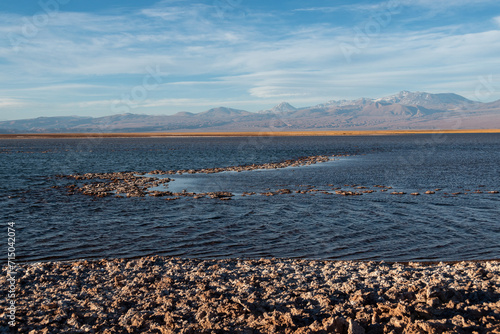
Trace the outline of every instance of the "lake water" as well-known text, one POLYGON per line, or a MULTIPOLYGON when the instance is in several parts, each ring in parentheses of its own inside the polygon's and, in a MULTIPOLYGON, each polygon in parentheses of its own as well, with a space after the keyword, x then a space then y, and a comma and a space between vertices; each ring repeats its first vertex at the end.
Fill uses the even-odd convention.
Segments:
POLYGON ((500 189, 500 134, 461 134, 363 137, 166 138, 0 140, 1 209, 5 226, 11 221, 16 223, 16 259, 23 262, 93 258, 135 257, 153 254, 194 258, 249 258, 276 257, 402 261, 421 260, 463 260, 500 258, 500 194, 488 193, 500 189), (76 181, 54 177, 73 173, 194 169, 264 163, 322 154, 349 154, 333 161, 309 166, 270 170, 170 176, 176 180, 169 184, 169 190, 194 192, 229 191, 236 195, 231 201, 185 198, 173 201, 153 197, 135 198, 95 198, 79 194, 68 196, 64 187, 76 181), (296 190, 315 189, 333 192, 333 187, 351 191, 360 186, 377 191, 359 196, 343 196, 318 192, 299 194, 296 190), (293 194, 264 196, 258 194, 283 188, 291 189, 293 194), (387 192, 382 192, 375 185, 393 187, 387 192), (422 193, 437 188, 441 189, 431 196, 422 193), (406 191, 406 195, 390 195, 392 191, 406 191), (244 192, 257 192, 255 196, 240 196, 244 192), (411 192, 421 192, 421 196, 411 196, 411 192))

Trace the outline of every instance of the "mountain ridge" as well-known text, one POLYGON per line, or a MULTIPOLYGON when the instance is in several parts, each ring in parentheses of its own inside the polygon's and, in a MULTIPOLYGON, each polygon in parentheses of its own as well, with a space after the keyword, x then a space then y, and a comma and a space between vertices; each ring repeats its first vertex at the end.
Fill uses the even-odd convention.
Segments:
POLYGON ((119 132, 149 132, 194 130, 213 131, 253 131, 320 130, 375 130, 398 129, 434 129, 456 127, 465 129, 472 128, 500 128, 500 100, 487 103, 473 101, 453 93, 434 93, 402 91, 396 94, 380 98, 361 98, 354 100, 333 100, 313 106, 297 108, 286 102, 282 102, 270 109, 253 112, 220 106, 200 113, 181 112, 171 115, 119 114, 93 118, 80 116, 41 117, 30 119, 7 121, 0 122, 0 133, 46 133, 119 132))

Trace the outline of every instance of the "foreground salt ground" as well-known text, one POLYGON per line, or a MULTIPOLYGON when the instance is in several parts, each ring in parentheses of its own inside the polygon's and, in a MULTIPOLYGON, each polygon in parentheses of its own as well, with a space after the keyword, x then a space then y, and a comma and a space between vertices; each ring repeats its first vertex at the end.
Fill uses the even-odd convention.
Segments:
MULTIPOLYGON (((244 260, 194 260, 159 257, 154 256, 130 260, 125 259, 24 264, 18 269, 17 294, 17 331, 24 333, 475 333, 500 333, 500 261, 428 264, 412 263, 406 265, 375 262, 323 261, 279 259, 244 260)), ((6 289, 2 289, 1 301, 2 319, 6 318, 6 289)), ((6 267, 0 281, 6 287, 6 267)), ((4 321, 0 330, 6 330, 8 324, 4 321)))

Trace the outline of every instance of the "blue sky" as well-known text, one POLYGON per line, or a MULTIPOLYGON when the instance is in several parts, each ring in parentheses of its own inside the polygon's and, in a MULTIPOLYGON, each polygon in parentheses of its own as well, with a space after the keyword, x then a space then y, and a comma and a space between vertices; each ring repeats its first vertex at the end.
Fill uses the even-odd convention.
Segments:
POLYGON ((20 0, 0 3, 0 120, 6 120, 47 116, 101 116, 121 113, 170 114, 180 111, 200 112, 214 107, 225 106, 253 111, 267 109, 285 100, 298 108, 332 100, 387 96, 403 90, 432 92, 454 92, 471 99, 486 102, 500 99, 500 4, 498 0, 458 1, 420 0, 356 1, 294 1, 228 0, 186 1, 178 0, 152 1, 113 0, 109 1, 55 0, 20 0))

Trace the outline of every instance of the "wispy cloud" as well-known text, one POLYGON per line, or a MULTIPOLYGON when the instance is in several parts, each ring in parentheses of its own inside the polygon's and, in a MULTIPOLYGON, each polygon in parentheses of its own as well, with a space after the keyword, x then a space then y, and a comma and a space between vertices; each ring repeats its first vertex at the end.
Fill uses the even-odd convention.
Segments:
POLYGON ((371 11, 378 10, 383 7, 385 3, 379 4, 357 4, 343 5, 335 6, 319 7, 315 7, 297 8, 292 11, 299 12, 316 12, 331 13, 341 11, 371 11))
POLYGON ((391 11, 393 14, 403 7, 424 9, 428 11, 426 15, 430 14, 432 15, 452 9, 456 8, 473 7, 482 6, 496 3, 496 0, 480 0, 472 2, 467 0, 447 1, 423 0, 390 0, 373 3, 358 3, 354 2, 350 4, 345 5, 329 6, 311 7, 297 8, 292 11, 297 12, 312 12, 333 13, 342 11, 355 12, 368 12, 374 15, 378 12, 383 11, 391 11))
POLYGON ((480 5, 489 4, 496 4, 496 0, 478 0, 473 2, 466 0, 446 1, 424 0, 401 0, 401 3, 405 5, 412 6, 410 5, 417 6, 437 8, 442 8, 442 9, 446 8, 470 6, 473 7, 480 5))
POLYGON ((318 12, 331 13, 337 11, 341 9, 341 6, 336 6, 338 7, 316 7, 298 8, 293 10, 293 11, 298 12, 318 12))
POLYGON ((5 108, 10 107, 8 108, 15 107, 21 107, 26 106, 29 104, 25 102, 24 101, 10 98, 0 98, 0 108, 5 108))
MULTIPOLYGON (((404 89, 425 91, 429 87, 446 91, 473 92, 478 75, 492 74, 499 65, 500 16, 463 23, 467 17, 465 12, 446 24, 416 16, 394 15, 389 23, 376 33, 367 34, 362 19, 369 20, 375 12, 388 8, 389 2, 363 3, 327 7, 313 6, 295 9, 294 14, 246 8, 244 19, 228 20, 218 15, 216 6, 203 3, 171 0, 130 12, 102 13, 78 13, 61 11, 32 37, 24 39, 18 50, 14 50, 8 39, 0 40, 0 97, 0 113, 10 114, 20 108, 34 115, 51 113, 110 114, 112 104, 140 90, 148 76, 147 68, 159 67, 162 81, 142 99, 133 103, 133 112, 172 113, 179 110, 202 111, 205 107, 221 105, 255 108, 288 100, 298 104, 364 96, 375 97, 404 89), (356 44, 359 32, 368 36, 368 41, 348 64, 339 46, 343 43, 356 44), (332 16, 311 22, 309 13, 323 12, 332 16), (349 18, 356 16, 356 23, 350 23, 349 18)), ((456 11, 462 10, 455 3, 421 0, 413 1, 401 0, 399 8, 418 9, 425 15, 452 5, 456 11)), ((23 16, 0 12, 0 32, 9 32, 22 37, 23 16)), ((482 0, 478 5, 492 5, 491 0, 482 0)))
POLYGON ((500 27, 500 16, 498 16, 493 19, 496 24, 500 27))

